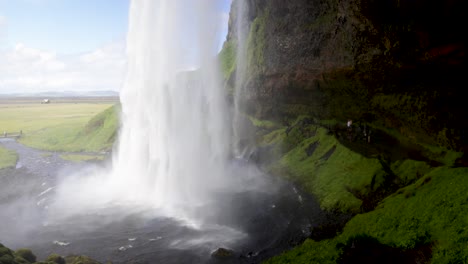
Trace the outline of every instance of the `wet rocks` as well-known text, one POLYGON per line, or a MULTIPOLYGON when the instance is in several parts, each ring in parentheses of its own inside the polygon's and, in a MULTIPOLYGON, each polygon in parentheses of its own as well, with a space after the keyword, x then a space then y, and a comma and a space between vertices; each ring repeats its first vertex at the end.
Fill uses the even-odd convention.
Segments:
POLYGON ((45 260, 48 262, 59 264, 66 264, 66 263, 65 259, 61 256, 57 254, 52 254, 45 260))
POLYGON ((211 254, 211 255, 213 258, 222 259, 227 259, 235 257, 235 252, 232 250, 220 247, 211 254))
POLYGON ((15 252, 15 256, 18 256, 22 258, 28 262, 32 263, 36 262, 36 257, 32 252, 30 249, 26 249, 22 248, 24 249, 19 249, 16 251, 15 252))

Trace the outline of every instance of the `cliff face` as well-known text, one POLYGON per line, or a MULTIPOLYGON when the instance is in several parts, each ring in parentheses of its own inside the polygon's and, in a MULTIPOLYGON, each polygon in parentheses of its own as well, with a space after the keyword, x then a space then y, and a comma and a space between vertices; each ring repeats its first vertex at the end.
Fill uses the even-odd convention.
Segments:
MULTIPOLYGON (((302 114, 308 114, 321 119, 354 120, 377 123, 384 126, 395 128, 410 137, 422 137, 430 134, 427 140, 451 147, 462 148, 467 142, 467 125, 460 121, 467 116, 468 111, 463 100, 464 75, 466 71, 466 38, 463 27, 463 16, 467 6, 466 2, 461 0, 441 1, 361 0, 269 0, 245 0, 248 7, 248 20, 243 29, 248 32, 246 57, 248 74, 242 84, 246 89, 242 99, 251 105, 247 112, 257 117, 277 120, 285 122, 302 114)), ((225 47, 235 46, 238 32, 235 26, 239 16, 236 12, 239 0, 234 0, 231 10, 230 30, 225 47)), ((235 70, 226 75, 228 85, 233 86, 235 70)))

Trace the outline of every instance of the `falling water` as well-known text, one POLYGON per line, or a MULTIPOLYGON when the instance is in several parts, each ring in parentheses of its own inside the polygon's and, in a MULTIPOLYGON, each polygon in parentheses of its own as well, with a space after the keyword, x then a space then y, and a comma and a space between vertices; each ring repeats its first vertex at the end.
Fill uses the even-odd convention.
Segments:
POLYGON ((128 35, 128 72, 126 81, 121 92, 122 114, 122 126, 118 150, 114 160, 113 185, 128 198, 170 210, 179 206, 195 206, 205 202, 212 191, 221 187, 224 182, 225 163, 228 155, 228 138, 224 95, 219 83, 217 67, 213 58, 217 48, 218 38, 216 26, 219 22, 213 1, 200 1, 196 3, 189 3, 183 0, 161 0, 132 1, 130 16, 130 27, 128 35), (180 56, 193 56, 199 67, 195 72, 181 71, 180 56), (181 54, 189 48, 192 54, 181 54))
POLYGON ((245 93, 245 86, 247 66, 246 56, 247 48, 247 33, 249 30, 249 21, 247 17, 248 11, 248 5, 245 0, 239 0, 235 2, 236 6, 235 5, 236 10, 235 39, 237 49, 236 52, 236 71, 234 87, 234 105, 233 124, 234 154, 240 158, 248 158, 251 151, 250 145, 252 145, 250 141, 254 138, 248 126, 249 122, 244 113, 245 106, 242 97, 245 93))
POLYGON ((131 2, 129 29, 127 40, 128 66, 126 80, 121 91, 122 121, 120 136, 113 160, 112 172, 92 177, 85 183, 80 180, 65 185, 73 187, 74 191, 65 189, 66 194, 74 203, 74 208, 79 207, 78 200, 87 211, 99 204, 102 208, 106 204, 124 204, 153 207, 161 210, 170 215, 185 214, 188 208, 195 208, 209 202, 213 193, 230 184, 225 168, 229 153, 230 131, 226 114, 225 95, 219 80, 217 63, 215 58, 219 39, 220 16, 216 9, 216 0, 202 1, 170 0, 140 0, 131 2), (189 65, 193 70, 186 70, 189 65))
MULTIPOLYGON (((128 53, 128 72, 121 92, 122 126, 110 168, 84 167, 72 174, 73 166, 57 176, 57 181, 48 178, 51 186, 39 193, 39 197, 28 192, 13 206, 8 206, 4 213, 14 212, 12 220, 24 231, 26 224, 31 227, 23 238, 13 238, 21 245, 35 244, 31 238, 36 239, 43 254, 60 249, 63 255, 79 252, 122 263, 138 262, 185 263, 189 262, 212 263, 211 252, 220 247, 236 248, 246 257, 245 261, 256 263, 282 250, 289 237, 302 237, 305 230, 309 230, 308 214, 294 212, 299 209, 309 211, 296 197, 289 186, 264 174, 253 164, 231 157, 231 128, 225 102, 226 97, 219 81, 216 54, 219 37, 217 33, 220 18, 216 9, 217 0, 190 1, 184 0, 133 0, 131 6, 127 45, 128 53)), ((233 132, 243 141, 251 135, 243 132, 246 117, 242 113, 241 96, 245 73, 245 59, 246 27, 238 20, 239 45, 236 86, 235 125, 241 127, 233 132)), ((244 20, 246 12, 245 2, 241 0, 238 8, 239 20, 244 20)), ((239 145, 237 154, 243 157, 247 148, 239 145)))

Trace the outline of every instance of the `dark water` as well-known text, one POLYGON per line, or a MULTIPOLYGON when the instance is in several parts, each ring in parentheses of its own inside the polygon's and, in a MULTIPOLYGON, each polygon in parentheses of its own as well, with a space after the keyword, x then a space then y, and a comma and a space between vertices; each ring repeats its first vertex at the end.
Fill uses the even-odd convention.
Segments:
MULTIPOLYGON (((42 260, 52 253, 64 255, 76 254, 89 256, 102 262, 110 260, 115 263, 257 263, 297 244, 310 235, 313 228, 326 220, 315 200, 302 193, 293 186, 277 178, 263 175, 263 189, 237 191, 228 191, 217 194, 212 203, 198 209, 204 222, 195 226, 184 221, 158 216, 151 216, 150 212, 123 212, 109 208, 108 211, 90 213, 75 217, 62 222, 48 222, 47 215, 48 205, 52 200, 57 180, 70 172, 100 164, 78 164, 61 160, 58 154, 31 149, 10 140, 1 140, 0 144, 19 153, 19 165, 16 169, 0 170, 0 216, 2 220, 0 227, 0 242, 12 248, 29 247, 42 260), (230 257, 212 257, 212 252, 221 247, 233 250, 230 257)), ((250 165, 243 161, 232 161, 232 168, 239 169, 250 165)))

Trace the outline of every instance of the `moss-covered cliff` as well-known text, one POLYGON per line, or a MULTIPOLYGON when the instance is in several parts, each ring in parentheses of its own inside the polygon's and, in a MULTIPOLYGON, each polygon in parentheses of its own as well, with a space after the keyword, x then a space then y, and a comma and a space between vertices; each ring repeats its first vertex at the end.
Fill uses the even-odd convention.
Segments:
MULTIPOLYGON (((468 123, 464 121, 468 113, 464 100, 464 80, 466 71, 466 40, 463 25, 467 5, 465 1, 335 0, 252 0, 245 1, 248 11, 243 29, 246 33, 246 75, 241 84, 243 92, 238 99, 250 106, 244 109, 256 130, 258 150, 250 157, 271 173, 282 175, 295 182, 318 199, 322 208, 351 220, 346 223, 341 216, 335 223, 312 230, 310 239, 300 246, 270 261, 276 263, 468 263, 466 204, 468 196, 463 190, 468 188, 465 151, 468 147, 468 123), (346 123, 349 119, 354 123, 348 127, 346 123)), ((231 10, 230 29, 221 57, 227 87, 231 89, 236 86, 236 49, 239 33, 237 7, 241 0, 234 0, 231 10)))
POLYGON ((86 256, 77 256, 73 255, 65 257, 65 258, 57 254, 50 254, 45 261, 37 261, 36 257, 33 252, 29 249, 19 249, 14 251, 6 247, 0 243, 0 264, 98 264, 100 263, 86 256))
MULTIPOLYGON (((243 99, 254 103, 255 107, 249 108, 250 114, 282 121, 306 113, 322 119, 363 120, 394 128, 406 135, 428 142, 458 148, 466 147, 468 125, 461 121, 468 113, 463 100, 464 81, 466 70, 466 39, 463 26, 466 2, 459 0, 448 1, 352 0, 339 1, 333 0, 319 0, 275 1, 253 0, 247 2, 249 23, 244 23, 247 33, 247 62, 248 74, 243 83, 247 90, 243 99)), ((223 54, 229 54, 228 60, 223 60, 228 85, 232 87, 235 80, 235 55, 232 51, 236 43, 237 30, 236 26, 238 1, 234 1, 231 13, 230 30, 223 54)))

